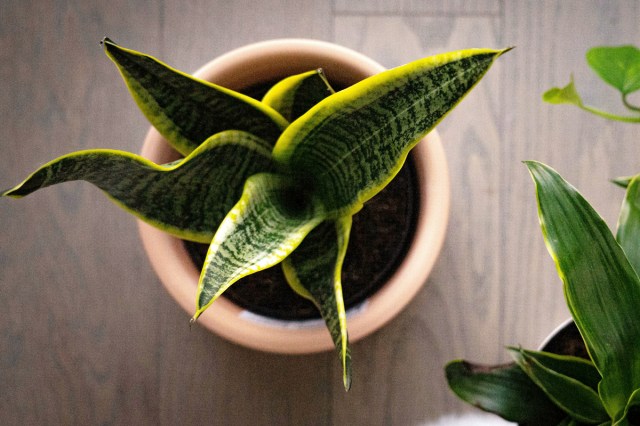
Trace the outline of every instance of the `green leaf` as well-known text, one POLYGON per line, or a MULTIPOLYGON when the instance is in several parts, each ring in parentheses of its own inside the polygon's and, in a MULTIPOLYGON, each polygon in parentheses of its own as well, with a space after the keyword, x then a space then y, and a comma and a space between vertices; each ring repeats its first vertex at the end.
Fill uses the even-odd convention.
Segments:
POLYGON ((570 81, 566 86, 561 88, 555 87, 550 89, 543 94, 543 100, 550 103, 555 104, 559 104, 566 103, 573 104, 580 107, 584 106, 582 100, 576 90, 573 77, 572 75, 570 81))
POLYGON ((453 392, 463 400, 485 411, 499 415, 506 420, 529 426, 545 426, 559 424, 566 416, 522 370, 518 365, 512 363, 504 365, 491 367, 472 364, 461 360, 449 362, 445 369, 447 381, 453 392))
POLYGON ((271 108, 249 97, 236 92, 191 76, 174 69, 152 57, 133 50, 122 48, 106 37, 102 43, 106 53, 117 66, 134 99, 151 124, 166 138, 177 151, 184 155, 188 154, 212 135, 227 130, 240 130, 248 132, 273 144, 287 125, 287 121, 271 108))
POLYGON ((634 176, 624 176, 622 177, 614 178, 612 182, 618 186, 623 188, 627 188, 634 176))
POLYGON ((630 45, 623 46, 604 46, 591 48, 586 55, 587 62, 591 67, 602 79, 625 95, 631 93, 640 89, 640 50, 634 46, 630 45))
POLYGON ((603 220, 579 193, 551 168, 538 162, 526 162, 536 186, 540 223, 547 247, 563 281, 566 300, 575 322, 584 339, 592 359, 603 378, 599 388, 600 396, 609 414, 613 418, 624 409, 629 397, 640 385, 640 322, 638 316, 640 301, 640 282, 633 268, 603 220))
POLYGON ((607 420, 608 416, 597 393, 594 389, 575 379, 545 366, 538 360, 540 356, 533 356, 523 350, 512 348, 510 352, 515 360, 522 369, 549 397, 553 401, 564 411, 577 421, 589 423, 600 423, 607 420))
POLYGON ((331 335, 339 355, 343 368, 343 383, 346 390, 351 388, 351 356, 348 341, 346 314, 342 291, 341 274, 343 261, 346 253, 352 221, 350 216, 334 221, 326 221, 314 229, 301 244, 283 263, 283 269, 288 282, 297 293, 313 302, 318 308, 324 320, 331 335))
POLYGON ((525 350, 520 348, 510 347, 508 350, 521 352, 538 362, 542 366, 558 373, 576 380, 592 389, 597 390, 598 385, 601 380, 601 376, 591 361, 579 357, 563 355, 540 351, 535 351, 525 350))
MULTIPOLYGON (((567 416, 562 422, 555 426, 585 426, 585 423, 577 421, 569 416, 567 416)), ((607 421, 599 424, 598 426, 611 426, 611 421, 609 420, 607 421)))
POLYGON ((200 242, 209 243, 222 220, 240 197, 245 180, 253 174, 273 170, 269 144, 245 132, 227 131, 213 136, 183 160, 166 165, 157 165, 137 155, 113 150, 89 150, 68 154, 43 165, 20 184, 0 195, 18 198, 54 184, 77 180, 88 181, 106 192, 115 203, 146 222, 181 238, 200 242))
POLYGON ((623 415, 620 420, 615 422, 613 426, 635 426, 640 425, 640 389, 636 389, 633 393, 629 399, 624 411, 623 415))
MULTIPOLYGON (((640 122, 640 117, 630 116, 623 116, 615 114, 584 104, 575 87, 573 77, 572 75, 570 82, 567 86, 560 88, 554 87, 543 94, 542 98, 543 100, 552 104, 572 104, 583 110, 606 119, 624 122, 635 123, 640 122)), ((632 109, 636 108, 626 103, 626 99, 622 98, 626 105, 632 109)))
POLYGON ((427 58, 372 76, 323 100, 287 128, 274 147, 274 159, 287 166, 297 179, 314 190, 332 217, 350 216, 359 210, 364 202, 380 191, 398 172, 411 149, 474 87, 496 59, 507 50, 482 50, 478 49, 454 52, 427 58))
POLYGON ((192 322, 231 285, 243 277, 275 265, 289 255, 300 243, 308 233, 324 219, 322 210, 314 200, 302 198, 302 192, 288 180, 279 175, 264 173, 252 176, 247 181, 241 198, 226 216, 212 240, 199 281, 196 310, 192 322))
POLYGON ((624 250, 628 259, 636 272, 640 271, 640 175, 637 175, 628 182, 626 194, 621 209, 618 220, 616 239, 624 250))
POLYGON ((312 71, 288 77, 284 79, 272 87, 263 97, 262 102, 276 110, 286 119, 291 122, 298 118, 319 102, 335 92, 334 91, 327 80, 322 68, 312 71))

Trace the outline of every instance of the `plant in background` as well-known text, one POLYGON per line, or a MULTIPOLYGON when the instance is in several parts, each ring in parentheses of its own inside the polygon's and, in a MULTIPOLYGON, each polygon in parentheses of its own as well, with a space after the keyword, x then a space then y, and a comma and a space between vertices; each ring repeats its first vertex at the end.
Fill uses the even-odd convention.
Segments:
POLYGON ((68 154, 43 165, 20 184, 0 195, 18 198, 53 184, 75 180, 85 180, 105 191, 115 203, 145 221, 182 239, 210 244, 198 286, 193 321, 229 287, 243 277, 282 262, 285 278, 296 293, 314 302, 325 321, 341 359, 345 389, 351 385, 350 356, 340 273, 348 242, 352 217, 397 174, 410 150, 473 88, 504 50, 471 49, 425 58, 371 77, 339 92, 334 92, 320 69, 292 76, 274 84, 261 101, 184 74, 151 57, 119 46, 105 38, 102 43, 107 55, 115 62, 135 101, 150 122, 184 158, 169 164, 157 165, 137 155, 111 150, 88 150, 68 154))
POLYGON ((628 99, 629 95, 640 90, 640 50, 631 45, 607 47, 609 46, 595 47, 587 51, 586 58, 587 62, 600 78, 620 92, 623 105, 634 115, 628 116, 623 116, 609 112, 584 104, 575 87, 572 75, 569 85, 562 88, 553 88, 544 93, 543 100, 555 104, 566 103, 573 104, 584 110, 608 119, 619 121, 640 123, 640 106, 631 104, 628 99))
POLYGON ((526 162, 536 186, 539 218, 545 242, 563 282, 566 302, 586 346, 590 359, 586 359, 512 347, 508 349, 515 361, 511 364, 489 367, 458 360, 446 365, 446 376, 452 390, 462 399, 482 409, 523 425, 640 425, 640 280, 636 272, 640 270, 640 174, 617 182, 627 187, 615 237, 602 219, 582 196, 555 171, 541 163, 526 162))

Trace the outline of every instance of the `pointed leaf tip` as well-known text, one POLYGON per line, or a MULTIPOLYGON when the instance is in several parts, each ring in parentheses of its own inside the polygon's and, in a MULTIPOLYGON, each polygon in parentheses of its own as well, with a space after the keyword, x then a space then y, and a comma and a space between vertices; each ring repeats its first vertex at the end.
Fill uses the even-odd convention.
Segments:
POLYGON ((499 54, 498 56, 504 55, 506 53, 516 48, 516 46, 511 46, 509 47, 508 47, 499 52, 499 54))
POLYGON ((107 49, 109 45, 116 45, 116 43, 108 37, 106 36, 101 39, 99 43, 99 44, 105 48, 106 49, 107 49))
POLYGON ((343 384, 346 392, 349 392, 351 388, 352 382, 351 371, 349 371, 349 373, 343 376, 343 384))

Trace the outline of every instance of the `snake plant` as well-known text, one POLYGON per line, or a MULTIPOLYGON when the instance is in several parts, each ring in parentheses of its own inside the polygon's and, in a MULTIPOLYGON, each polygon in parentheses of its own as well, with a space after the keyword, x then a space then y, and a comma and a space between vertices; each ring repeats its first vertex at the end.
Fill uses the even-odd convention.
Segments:
POLYGON ((321 69, 291 76, 274 84, 260 101, 220 86, 187 75, 150 56, 120 46, 107 38, 101 41, 107 56, 114 62, 144 116, 184 158, 169 164, 155 164, 135 154, 110 150, 90 150, 71 153, 43 165, 21 183, 1 195, 18 198, 53 184, 74 180, 86 180, 103 190, 114 202, 144 221, 182 239, 210 244, 199 281, 192 323, 230 286, 245 276, 281 263, 291 289, 317 306, 334 341, 342 365, 344 386, 348 390, 351 383, 351 365, 340 273, 349 238, 352 216, 396 175, 411 149, 475 86, 503 50, 475 49, 453 52, 425 58, 371 77, 335 93, 321 69))
POLYGON ((490 367, 459 360, 447 364, 446 373, 450 388, 464 400, 480 408, 524 425, 604 425, 627 426, 640 425, 640 281, 637 272, 640 268, 640 175, 616 182, 627 187, 626 194, 619 217, 616 237, 609 229, 604 221, 581 195, 554 170, 540 163, 526 162, 536 186, 539 217, 545 242, 564 284, 564 293, 570 312, 587 348, 589 359, 512 347, 508 348, 515 363, 490 367))

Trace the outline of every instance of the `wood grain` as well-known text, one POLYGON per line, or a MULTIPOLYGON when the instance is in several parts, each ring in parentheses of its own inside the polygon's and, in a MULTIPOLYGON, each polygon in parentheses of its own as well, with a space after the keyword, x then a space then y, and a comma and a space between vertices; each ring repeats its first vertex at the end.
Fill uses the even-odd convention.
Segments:
POLYGON ((391 67, 428 54, 468 47, 518 47, 500 60, 483 81, 439 127, 450 164, 453 202, 448 237, 434 273, 412 304, 384 329, 353 345, 354 385, 347 395, 342 389, 339 364, 333 352, 299 357, 264 354, 236 346, 197 327, 189 330, 188 317, 164 291, 145 258, 133 219, 109 202, 98 190, 84 183, 61 184, 21 200, 0 200, 0 424, 71 424, 368 425, 417 425, 445 414, 470 410, 449 393, 442 373, 445 362, 461 357, 489 363, 507 360, 502 346, 515 343, 534 348, 567 315, 558 278, 543 245, 536 217, 532 183, 521 161, 527 159, 544 160, 565 175, 614 226, 623 193, 607 181, 640 170, 640 127, 601 120, 569 107, 542 104, 540 96, 547 87, 565 85, 572 71, 587 102, 617 109, 617 98, 591 74, 584 61, 584 51, 597 44, 640 44, 640 3, 632 0, 604 1, 406 1, 190 1, 130 2, 6 0, 0 3, 0 188, 12 186, 41 163, 73 150, 100 147, 137 151, 148 127, 98 43, 105 34, 125 45, 154 54, 174 66, 190 72, 221 52, 258 40, 282 37, 306 37, 333 41, 358 50, 391 67))

